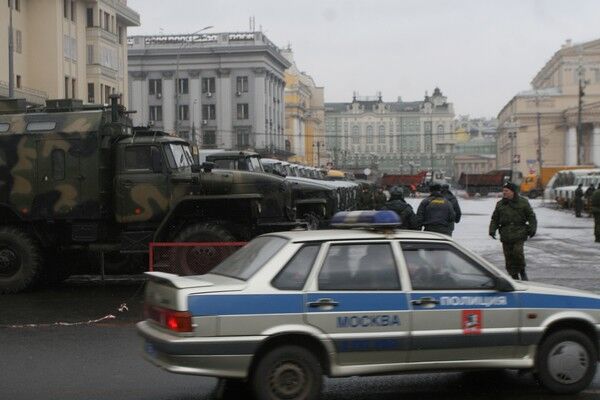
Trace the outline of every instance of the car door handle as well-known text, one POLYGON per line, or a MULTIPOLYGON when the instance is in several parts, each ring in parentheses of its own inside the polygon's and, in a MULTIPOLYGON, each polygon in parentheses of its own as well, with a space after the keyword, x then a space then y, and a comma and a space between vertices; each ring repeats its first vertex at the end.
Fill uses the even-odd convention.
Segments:
POLYGON ((413 300, 411 300, 411 304, 420 306, 423 305, 435 305, 440 304, 439 300, 429 297, 424 297, 419 299, 413 300))
POLYGON ((325 306, 331 307, 335 307, 339 305, 339 302, 337 302, 330 298, 323 298, 316 301, 307 303, 308 306, 313 308, 322 307, 327 307, 325 306))

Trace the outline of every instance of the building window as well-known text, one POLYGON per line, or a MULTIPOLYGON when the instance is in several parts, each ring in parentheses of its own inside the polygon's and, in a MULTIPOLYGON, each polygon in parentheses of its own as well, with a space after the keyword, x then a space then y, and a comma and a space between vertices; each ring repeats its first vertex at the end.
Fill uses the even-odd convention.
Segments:
POLYGON ((94 26, 93 19, 93 8, 87 8, 86 13, 86 26, 88 27, 92 27, 94 26))
POLYGON ((385 143, 385 127, 384 125, 380 125, 378 129, 379 129, 378 142, 381 143, 385 143))
POLYGON ((109 31, 110 26, 110 16, 109 14, 105 12, 104 15, 104 21, 103 28, 108 31, 109 31))
POLYGON ((94 46, 92 45, 87 45, 87 64, 94 64, 94 46))
POLYGON ((16 30, 16 52, 18 53, 22 53, 22 31, 20 30, 16 30))
POLYGON ((63 3, 63 14, 64 18, 68 19, 69 17, 70 0, 64 0, 63 3))
POLYGON ((150 106, 149 109, 149 120, 152 121, 162 121, 162 106, 150 106))
POLYGON ((186 78, 181 78, 177 80, 177 88, 178 94, 188 94, 188 79, 186 78))
POLYGON ((65 99, 69 97, 68 95, 69 89, 69 78, 67 77, 65 77, 64 82, 64 97, 65 99))
POLYGON ((105 98, 105 102, 109 102, 111 91, 111 87, 107 85, 106 84, 104 88, 105 92, 104 96, 105 98))
POLYGON ((366 139, 366 143, 371 144, 373 143, 373 127, 371 126, 367 126, 366 139))
POLYGON ((206 105, 206 104, 202 106, 202 119, 205 120, 215 120, 216 118, 216 107, 214 104, 210 104, 206 105))
POLYGON ((355 124, 352 128, 352 143, 355 144, 359 144, 360 140, 359 133, 359 127, 356 125, 355 124))
POLYGON ((215 93, 215 78, 202 78, 202 93, 215 93))
POLYGON ((441 125, 438 125, 437 129, 437 133, 440 134, 444 134, 444 126, 440 124, 441 125))
POLYGON ((76 98, 77 90, 77 81, 76 79, 72 79, 71 81, 72 91, 71 89, 72 98, 74 99, 76 98))
POLYGON ((75 22, 76 20, 76 3, 75 1, 71 1, 71 5, 70 9, 71 13, 70 18, 71 16, 71 21, 75 22))
POLYGON ((187 105, 180 105, 178 114, 179 120, 189 120, 189 106, 187 105))
POLYGON ((237 144, 238 148, 242 148, 251 146, 250 145, 250 129, 248 128, 236 128, 236 132, 237 144))
POLYGON ((16 86, 17 88, 21 88, 21 75, 16 75, 16 86))
MULTIPOLYGON (((14 8, 16 11, 20 11, 20 0, 12 0, 14 3, 14 8)), ((11 0, 9 0, 9 7, 11 7, 11 0)))
POLYGON ((248 92, 248 77, 246 76, 240 76, 236 78, 236 89, 237 93, 243 93, 248 92))
POLYGON ((240 120, 244 120, 249 119, 249 105, 245 103, 241 104, 237 104, 237 119, 240 120))
POLYGON ((149 94, 151 95, 155 95, 160 98, 162 95, 162 80, 160 79, 149 79, 149 94))
POLYGON ((94 83, 88 83, 88 103, 93 103, 95 102, 94 87, 94 83))
POLYGON ((213 130, 203 131, 203 136, 202 141, 203 147, 207 148, 216 146, 216 132, 213 130))

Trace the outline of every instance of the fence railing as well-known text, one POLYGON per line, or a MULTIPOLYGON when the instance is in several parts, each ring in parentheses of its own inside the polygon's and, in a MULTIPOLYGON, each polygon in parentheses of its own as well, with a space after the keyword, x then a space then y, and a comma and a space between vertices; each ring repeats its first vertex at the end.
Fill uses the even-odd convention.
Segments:
POLYGON ((180 275, 198 275, 205 274, 233 253, 246 244, 246 242, 152 242, 149 246, 149 271, 155 271, 172 273, 180 275))

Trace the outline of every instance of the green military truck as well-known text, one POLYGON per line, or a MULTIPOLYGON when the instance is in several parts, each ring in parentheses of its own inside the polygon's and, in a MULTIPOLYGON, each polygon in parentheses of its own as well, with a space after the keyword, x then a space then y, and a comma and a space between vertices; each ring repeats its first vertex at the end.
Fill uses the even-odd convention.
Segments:
POLYGON ((194 165, 188 143, 182 139, 149 129, 133 129, 124 108, 118 105, 116 96, 109 107, 82 104, 80 100, 49 100, 44 108, 26 111, 24 100, 0 100, 0 293, 12 293, 26 289, 45 277, 64 277, 77 271, 66 270, 67 263, 57 261, 62 253, 81 253, 116 254, 146 252, 150 241, 224 241, 247 240, 261 233, 288 229, 297 226, 290 185, 274 176, 243 171, 212 170, 212 164, 194 165))

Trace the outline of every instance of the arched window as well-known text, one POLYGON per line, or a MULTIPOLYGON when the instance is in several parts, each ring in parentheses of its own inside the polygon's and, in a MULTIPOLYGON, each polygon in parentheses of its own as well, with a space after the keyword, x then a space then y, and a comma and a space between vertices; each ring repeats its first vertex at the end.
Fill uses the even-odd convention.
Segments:
POLYGON ((369 126, 367 126, 366 142, 369 144, 373 143, 373 128, 370 124, 369 126))
POLYGON ((384 125, 380 125, 379 128, 379 137, 378 139, 379 143, 384 143, 386 142, 385 137, 385 127, 384 125))
POLYGON ((358 125, 354 125, 352 128, 352 143, 354 144, 358 144, 359 142, 359 129, 358 125))

